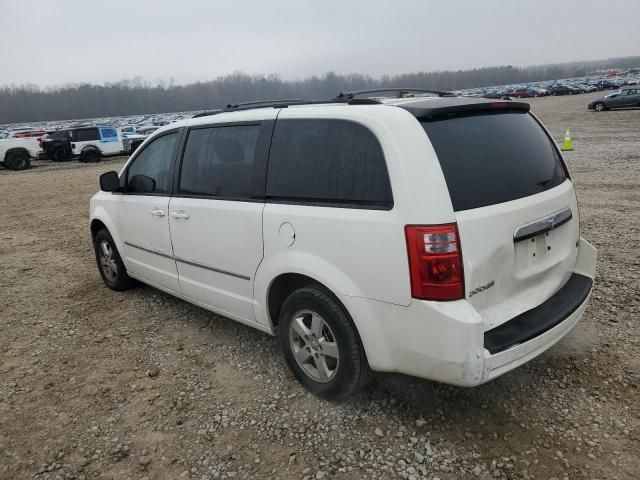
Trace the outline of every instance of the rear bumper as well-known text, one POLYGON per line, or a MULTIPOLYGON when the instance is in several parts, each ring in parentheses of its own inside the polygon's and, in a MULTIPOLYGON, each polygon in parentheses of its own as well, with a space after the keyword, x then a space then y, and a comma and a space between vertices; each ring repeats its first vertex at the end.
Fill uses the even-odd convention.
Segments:
POLYGON ((369 300, 342 296, 343 301, 353 316, 367 354, 372 370, 396 372, 460 386, 476 386, 491 380, 523 364, 539 355, 563 338, 577 323, 585 311, 591 291, 596 263, 596 252, 594 247, 581 238, 579 252, 571 279, 555 294, 542 304, 492 330, 485 332, 484 322, 480 314, 465 300, 450 302, 415 301, 406 308, 369 300))

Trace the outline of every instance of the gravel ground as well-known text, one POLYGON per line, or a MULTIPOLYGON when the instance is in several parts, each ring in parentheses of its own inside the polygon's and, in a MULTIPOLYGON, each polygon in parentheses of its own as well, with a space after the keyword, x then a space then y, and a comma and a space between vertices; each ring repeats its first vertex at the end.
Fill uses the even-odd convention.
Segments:
POLYGON ((583 234, 599 248, 598 275, 591 303, 582 322, 563 341, 532 362, 482 387, 463 389, 398 375, 378 375, 366 390, 344 403, 322 402, 304 391, 287 371, 275 339, 147 287, 123 293, 112 292, 102 285, 95 264, 88 234, 88 200, 97 187, 97 174, 121 166, 123 158, 94 165, 36 163, 36 168, 23 172, 0 171, 3 206, 0 216, 0 479, 200 479, 249 478, 430 479, 638 479, 640 442, 640 330, 637 319, 640 308, 640 131, 640 110, 592 113, 584 108, 593 95, 536 99, 530 103, 559 141, 570 127, 575 149, 566 155, 578 190, 583 234))

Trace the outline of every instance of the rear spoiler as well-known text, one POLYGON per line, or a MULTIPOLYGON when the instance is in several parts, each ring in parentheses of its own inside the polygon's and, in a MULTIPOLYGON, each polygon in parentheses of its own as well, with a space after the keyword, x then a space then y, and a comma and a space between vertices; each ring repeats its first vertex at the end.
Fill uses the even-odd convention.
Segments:
POLYGON ((427 119, 456 115, 471 114, 485 112, 503 112, 507 111, 512 112, 528 112, 530 109, 530 105, 524 102, 502 101, 498 100, 494 101, 477 101, 469 102, 470 99, 462 97, 455 97, 456 102, 443 102, 439 104, 435 102, 431 105, 420 106, 408 104, 398 106, 405 109, 419 119, 427 119))

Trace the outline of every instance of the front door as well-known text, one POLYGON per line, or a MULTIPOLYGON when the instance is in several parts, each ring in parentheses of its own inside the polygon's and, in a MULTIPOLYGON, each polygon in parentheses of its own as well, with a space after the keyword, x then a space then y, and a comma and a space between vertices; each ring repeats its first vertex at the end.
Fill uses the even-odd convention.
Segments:
MULTIPOLYGON (((272 122, 257 121, 239 124, 221 124, 193 128, 189 131, 180 170, 179 183, 169 205, 169 218, 173 246, 182 293, 233 318, 254 320, 253 303, 253 289, 254 275, 263 256, 262 231, 262 214, 264 206, 264 173, 272 122)), ((274 111, 262 114, 275 118, 274 111)))
POLYGON ((116 210, 117 227, 124 245, 123 259, 128 271, 146 281, 163 288, 178 292, 180 291, 176 264, 174 260, 169 227, 169 202, 171 190, 172 169, 179 133, 175 131, 156 138, 137 154, 127 168, 125 175, 125 190, 118 200, 116 210))

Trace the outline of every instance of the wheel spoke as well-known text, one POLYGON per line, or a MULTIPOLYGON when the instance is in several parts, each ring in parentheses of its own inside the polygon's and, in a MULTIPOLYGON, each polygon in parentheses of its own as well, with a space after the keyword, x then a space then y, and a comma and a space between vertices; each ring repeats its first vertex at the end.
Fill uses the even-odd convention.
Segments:
POLYGON ((337 359, 339 356, 338 347, 336 342, 329 342, 323 338, 319 340, 319 342, 321 349, 322 354, 329 357, 337 359))
POLYGON ((332 372, 329 369, 326 363, 326 359, 323 355, 318 358, 314 358, 314 363, 315 363, 318 374, 321 381, 326 381, 330 376, 332 372))
POLYGON ((303 347, 298 350, 298 351, 294 352, 294 354, 299 363, 302 364, 306 363, 311 356, 311 354, 307 349, 307 347, 303 347))
POLYGON ((314 313, 312 313, 311 318, 311 327, 310 329, 313 334, 319 339, 322 335, 322 330, 325 323, 323 319, 318 315, 314 313))
POLYGON ((306 337, 311 333, 308 328, 304 324, 304 317, 300 316, 300 317, 294 319, 292 323, 292 327, 299 337, 304 341, 306 337))
POLYGON ((109 246, 107 242, 103 241, 102 243, 101 241, 101 249, 105 259, 109 259, 109 258, 111 254, 109 246))

